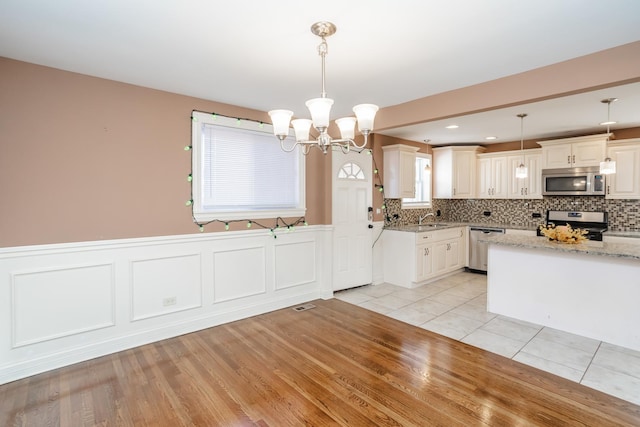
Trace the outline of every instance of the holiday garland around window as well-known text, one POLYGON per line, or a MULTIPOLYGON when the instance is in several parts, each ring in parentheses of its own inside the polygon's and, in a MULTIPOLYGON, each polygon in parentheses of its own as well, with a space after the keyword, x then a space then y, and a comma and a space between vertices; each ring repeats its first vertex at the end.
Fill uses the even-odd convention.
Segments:
MULTIPOLYGON (((190 199, 186 201, 185 205, 191 208, 192 219, 195 225, 199 227, 200 232, 204 232, 204 226, 214 223, 221 223, 225 225, 225 230, 229 230, 232 223, 246 223, 247 228, 257 227, 263 229, 268 229, 273 238, 277 238, 276 231, 285 229, 290 232, 297 226, 301 224, 308 225, 305 217, 301 217, 290 223, 286 221, 281 217, 277 217, 273 225, 269 226, 251 219, 236 219, 232 220, 216 219, 204 222, 197 221, 194 214, 193 181, 193 159, 192 161, 191 171, 187 177, 187 181, 191 184, 191 189, 190 199)), ((240 118, 214 113, 205 113, 210 114, 214 117, 222 117, 235 119, 238 125, 244 121, 253 122, 257 124, 259 128, 263 128, 264 122, 246 118, 240 118)), ((371 155, 373 160, 374 174, 378 182, 380 182, 379 172, 371 149, 363 149, 359 151, 351 150, 363 154, 371 155)), ((384 203, 384 188, 381 183, 376 183, 375 186, 382 195, 383 203, 380 209, 386 210, 384 203)), ((192 151, 193 146, 189 145, 184 147, 184 151, 192 151)), ((192 122, 198 119, 192 115, 190 118, 192 122)), ((385 222, 390 221, 385 211, 385 222)), ((378 240, 379 236, 375 239, 374 244, 378 240)))

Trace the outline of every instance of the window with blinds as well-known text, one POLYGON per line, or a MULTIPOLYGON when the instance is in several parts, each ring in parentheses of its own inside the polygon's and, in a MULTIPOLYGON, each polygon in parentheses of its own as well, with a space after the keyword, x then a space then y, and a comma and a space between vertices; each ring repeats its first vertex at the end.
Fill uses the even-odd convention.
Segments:
POLYGON ((274 137, 269 125, 264 125, 261 130, 256 122, 248 121, 241 121, 193 111, 193 126, 192 131, 194 216, 198 222, 232 219, 249 219, 300 216, 304 216, 304 159, 299 150, 288 153, 283 151, 278 140, 274 137))
POLYGON ((421 208, 430 207, 432 202, 432 192, 431 155, 420 153, 416 153, 415 174, 415 198, 403 198, 401 204, 402 209, 421 208))

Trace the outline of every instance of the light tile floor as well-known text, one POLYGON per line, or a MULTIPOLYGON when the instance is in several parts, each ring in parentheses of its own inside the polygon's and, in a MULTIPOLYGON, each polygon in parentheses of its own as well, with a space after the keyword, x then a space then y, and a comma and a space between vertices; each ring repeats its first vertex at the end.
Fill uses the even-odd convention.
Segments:
POLYGON ((486 275, 462 272, 412 290, 390 284, 372 285, 341 291, 334 294, 336 298, 492 352, 571 380, 640 405, 640 352, 557 330, 486 312, 486 275))

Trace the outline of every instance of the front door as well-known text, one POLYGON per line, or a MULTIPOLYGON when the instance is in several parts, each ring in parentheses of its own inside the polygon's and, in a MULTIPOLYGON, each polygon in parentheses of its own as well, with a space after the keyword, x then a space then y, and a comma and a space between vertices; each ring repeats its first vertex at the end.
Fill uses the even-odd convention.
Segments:
POLYGON ((332 220, 334 229, 333 234, 333 291, 369 284, 372 283, 372 226, 372 156, 366 152, 360 153, 352 151, 346 154, 339 150, 332 152, 332 220))

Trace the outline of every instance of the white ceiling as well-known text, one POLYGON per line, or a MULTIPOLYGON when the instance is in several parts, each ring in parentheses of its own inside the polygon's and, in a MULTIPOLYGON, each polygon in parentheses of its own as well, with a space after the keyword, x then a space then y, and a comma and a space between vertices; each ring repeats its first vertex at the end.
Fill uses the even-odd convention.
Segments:
MULTIPOLYGON (((328 39, 327 94, 335 100, 332 118, 348 115, 353 105, 367 101, 385 107, 537 68, 620 45, 640 40, 640 0, 538 0, 529 2, 506 0, 326 0, 322 1, 266 0, 1 0, 0 5, 0 56, 264 111, 283 107, 307 117, 303 101, 321 95, 320 59, 315 48, 320 40, 309 31, 311 24, 324 19, 335 23, 339 31, 328 39)), ((640 97, 638 84, 606 91, 462 118, 457 133, 443 133, 439 122, 383 133, 420 141, 431 138, 432 143, 483 142, 486 135, 497 135, 500 141, 520 139, 520 123, 516 113, 530 113, 525 122, 526 137, 553 136, 592 126, 606 119, 606 107, 598 101, 609 96, 621 98, 612 107, 612 119, 640 127, 640 97)))

